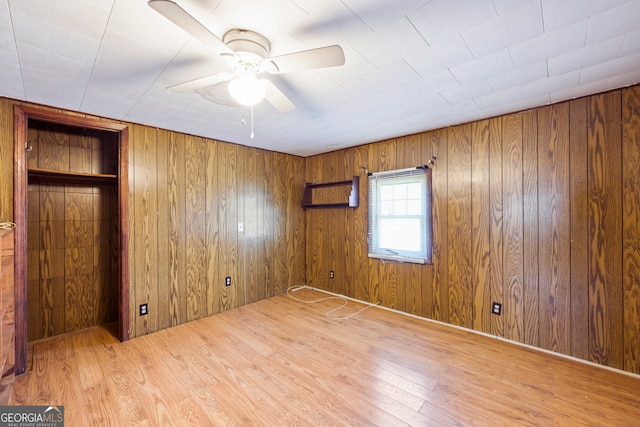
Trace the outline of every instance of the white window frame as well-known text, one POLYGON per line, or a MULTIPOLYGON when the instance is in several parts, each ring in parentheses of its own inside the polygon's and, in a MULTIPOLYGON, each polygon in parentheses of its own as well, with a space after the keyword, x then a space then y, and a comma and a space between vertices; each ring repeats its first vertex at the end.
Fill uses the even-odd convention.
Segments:
MULTIPOLYGON (((432 263, 433 246, 432 233, 431 171, 427 165, 410 168, 383 172, 369 173, 368 214, 368 256, 372 258, 422 264, 432 263), (419 182, 421 184, 420 197, 421 210, 419 214, 383 213, 382 209, 383 201, 381 192, 384 187, 389 185, 400 186, 419 182), (381 224, 386 219, 391 221, 395 218, 419 220, 419 228, 414 235, 420 238, 418 250, 400 249, 396 247, 385 247, 380 243, 381 237, 381 224)), ((395 195, 393 200, 401 205, 403 201, 408 204, 411 199, 398 199, 395 195)))

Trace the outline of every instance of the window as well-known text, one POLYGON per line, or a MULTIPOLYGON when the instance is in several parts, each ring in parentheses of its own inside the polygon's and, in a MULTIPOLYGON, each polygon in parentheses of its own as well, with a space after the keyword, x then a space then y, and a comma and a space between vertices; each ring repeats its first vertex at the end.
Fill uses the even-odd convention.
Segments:
POLYGON ((426 165, 421 167, 369 174, 369 184, 368 253, 370 258, 375 258, 417 263, 430 263, 432 259, 431 179, 431 171, 426 165))

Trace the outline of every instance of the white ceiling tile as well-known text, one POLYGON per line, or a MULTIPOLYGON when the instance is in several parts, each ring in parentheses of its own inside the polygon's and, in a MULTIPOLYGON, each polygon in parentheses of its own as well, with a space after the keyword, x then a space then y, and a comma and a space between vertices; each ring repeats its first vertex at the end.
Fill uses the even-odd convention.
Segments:
POLYGON ((342 124, 341 128, 355 130, 363 126, 371 126, 381 122, 377 113, 381 112, 382 108, 365 101, 360 101, 329 111, 319 117, 322 120, 336 124, 338 123, 342 124), (362 113, 367 110, 367 114, 362 113))
POLYGON ((509 12, 494 19, 489 20, 470 30, 463 33, 462 35, 475 57, 480 57, 496 51, 502 49, 506 48, 513 44, 535 37, 543 33, 543 28, 542 19, 539 2, 537 1, 529 1, 519 8, 510 10, 509 12))
POLYGON ((365 23, 371 28, 377 31, 378 29, 390 24, 426 4, 432 0, 395 0, 391 2, 382 0, 375 1, 369 0, 343 0, 347 7, 357 15, 365 23))
POLYGON ((625 87, 633 85, 640 81, 640 67, 630 72, 622 74, 612 77, 607 80, 607 90, 625 87))
POLYGON ((639 52, 640 52, 640 31, 635 31, 625 35, 622 47, 619 53, 620 56, 624 56, 639 52))
POLYGON ((8 52, 0 50, 0 64, 4 64, 0 69, 0 79, 2 90, 2 96, 18 99, 24 99, 25 97, 22 81, 21 69, 17 63, 17 57, 15 52, 8 52))
POLYGON ((567 73, 541 79, 530 82, 521 86, 524 96, 528 98, 534 98, 555 92, 559 90, 578 86, 580 82, 580 71, 573 71, 567 73))
POLYGON ((359 102, 363 99, 368 99, 379 94, 378 90, 357 79, 342 86, 317 94, 314 98, 307 101, 318 111, 324 114, 332 110, 351 104, 355 102, 359 102))
POLYGON ((471 61, 452 67, 450 71, 461 84, 464 85, 509 71, 514 68, 510 53, 508 49, 504 49, 471 61))
POLYGON ((39 24, 31 22, 30 29, 41 33, 45 28, 37 28, 43 24, 49 31, 53 27, 58 27, 62 31, 73 34, 80 38, 88 38, 98 42, 108 22, 113 0, 80 1, 76 0, 69 0, 41 1, 31 0, 29 1, 11 1, 12 17, 19 15, 33 17, 38 17, 39 24))
POLYGON ((466 121, 477 120, 504 115, 527 110, 533 108, 549 104, 550 100, 548 95, 533 99, 532 98, 522 99, 509 103, 500 104, 487 108, 480 112, 472 112, 465 115, 466 121))
POLYGON ((481 81, 477 81, 469 85, 458 87, 460 88, 449 89, 442 91, 441 94, 449 103, 456 104, 471 100, 495 92, 486 79, 481 81))
POLYGON ((587 44, 593 44, 619 36, 632 31, 640 30, 640 1, 632 1, 589 18, 589 23, 587 35, 587 44))
POLYGON ((516 67, 520 67, 545 59, 563 54, 580 48, 585 46, 588 18, 560 28, 550 32, 546 32, 535 37, 514 45, 509 48, 516 67))
POLYGON ((619 36, 617 38, 593 45, 589 45, 584 47, 549 59, 548 62, 549 75, 552 76, 587 67, 601 62, 605 62, 615 58, 620 49, 625 36, 619 36))
POLYGON ((497 92, 492 93, 474 98, 476 102, 480 107, 487 108, 519 102, 523 99, 523 95, 522 91, 520 87, 513 87, 515 88, 510 88, 497 92))
MULTIPOLYGON (((83 36, 58 26, 55 26, 43 21, 21 13, 15 12, 12 14, 15 30, 17 34, 16 41, 18 46, 26 45, 35 47, 41 51, 45 51, 63 57, 72 58, 77 61, 92 64, 94 61, 100 45, 100 40, 83 36)), ((18 53, 21 54, 19 46, 18 53)))
MULTIPOLYGON (((344 66, 338 67, 329 67, 315 70, 315 72, 321 75, 339 85, 343 85, 352 80, 361 78, 361 76, 367 75, 376 71, 378 68, 364 57, 358 52, 352 48, 345 48, 345 62, 344 66)), ((296 75, 299 73, 291 73, 287 75, 287 77, 296 75)))
POLYGON ((355 43, 354 48, 375 65, 381 68, 416 52, 423 51, 427 46, 425 41, 407 19, 405 18, 396 21, 383 29, 364 39, 355 43))
POLYGON ((323 1, 311 0, 295 0, 294 2, 305 11, 306 17, 297 22, 291 33, 295 38, 300 40, 308 46, 321 46, 335 44, 339 39, 343 49, 357 41, 373 33, 373 31, 367 24, 342 2, 338 0, 327 0, 323 1))
POLYGON ((14 38, 12 37, 13 31, 8 5, 5 1, 0 1, 0 83, 1 91, 0 96, 5 96, 17 99, 24 99, 25 95, 22 83, 22 77, 14 38))
MULTIPOLYGON (((323 97, 328 93, 339 90, 340 87, 348 88, 354 84, 358 87, 366 89, 371 89, 371 88, 353 79, 341 85, 337 84, 318 72, 310 70, 305 72, 291 73, 284 76, 276 75, 264 75, 264 77, 272 82, 296 104, 302 104, 306 102, 313 102, 323 97), (319 92, 323 96, 317 97, 312 95, 319 92)), ((299 112, 293 111, 297 114, 299 112)))
POLYGON ((609 78, 612 76, 627 74, 638 70, 638 64, 640 64, 640 53, 617 58, 610 61, 599 63, 582 69, 580 80, 581 83, 587 83, 604 79, 609 78))
POLYGON ((415 98, 415 95, 412 95, 408 90, 403 87, 396 87, 396 88, 382 93, 371 98, 370 97, 370 102, 382 108, 393 108, 407 103, 411 99, 415 98))
POLYGON ((109 30, 125 34, 129 37, 136 40, 140 44, 147 46, 155 50, 165 50, 174 54, 178 50, 187 42, 191 40, 191 36, 179 27, 171 22, 159 13, 147 5, 147 1, 124 1, 120 0, 115 2, 113 14, 109 22, 109 30))
POLYGON ((299 22, 307 18, 307 13, 297 5, 288 0, 243 0, 240 6, 236 0, 224 0, 216 7, 214 12, 203 22, 212 25, 208 27, 220 38, 229 30, 233 28, 247 29, 258 32, 275 44, 281 34, 285 34, 295 29, 299 22))
POLYGON ((460 36, 456 36, 433 45, 417 53, 414 53, 405 57, 405 61, 422 76, 427 76, 441 72, 460 64, 473 60, 473 56, 464 41, 460 36))
POLYGON ((594 93, 598 93, 606 90, 607 80, 602 80, 579 85, 578 87, 561 89, 549 95, 552 103, 560 102, 585 96, 585 94, 594 93))
POLYGON ((418 80, 421 77, 403 60, 399 60, 385 67, 363 75, 361 78, 365 83, 378 88, 383 88, 387 90, 393 89, 399 86, 418 80))
POLYGON ((498 15, 502 15, 506 14, 510 12, 514 9, 516 9, 522 6, 523 2, 522 0, 493 0, 498 15))
POLYGON ((575 22, 617 6, 629 1, 627 0, 541 0, 544 19, 544 26, 546 31, 552 31, 558 28, 575 22))
POLYGON ((25 93, 31 103, 32 102, 48 105, 53 101, 59 108, 63 108, 71 110, 77 110, 83 95, 77 91, 69 91, 67 90, 73 82, 57 82, 54 84, 49 84, 50 80, 45 77, 37 81, 30 81, 24 85, 25 89, 25 93))
POLYGON ((274 83, 297 107, 284 115, 266 101, 254 106, 256 138, 250 139, 249 128, 240 123, 242 116, 248 117, 250 109, 230 100, 226 83, 186 93, 168 92, 165 86, 229 70, 224 61, 147 5, 147 0, 0 0, 0 95, 29 101, 241 144, 302 155, 308 155, 516 111, 640 82, 640 28, 636 27, 638 0, 354 0, 175 0, 219 38, 232 27, 244 27, 264 34, 271 42, 273 56, 337 43, 345 49, 345 66, 264 76, 274 83))
POLYGON ((91 70, 91 65, 74 59, 69 57, 57 55, 57 54, 27 45, 18 45, 21 59, 21 68, 23 75, 29 74, 29 79, 33 79, 38 80, 47 79, 47 84, 54 85, 59 81, 69 85, 64 90, 72 90, 79 93, 83 92, 87 84, 91 70))
MULTIPOLYGON (((314 0, 289 0, 295 5, 301 9, 308 16, 319 16, 328 17, 329 20, 338 20, 341 14, 351 11, 341 0, 325 0, 321 2, 314 0)), ((317 25, 329 24, 322 20, 317 20, 317 25)), ((352 11, 350 15, 355 15, 352 11)))
POLYGON ((452 90, 460 87, 460 83, 456 80, 449 70, 445 70, 435 74, 430 75, 422 79, 404 84, 405 89, 416 96, 423 96, 426 94, 436 94, 448 90, 452 90))
POLYGON ((420 8, 413 12, 409 13, 408 17, 418 30, 422 34, 429 44, 433 44, 439 41, 446 39, 475 27, 480 23, 496 18, 497 14, 492 0, 433 0, 420 8))
POLYGON ((16 48, 15 45, 15 41, 13 37, 13 28, 9 11, 6 1, 0 1, 0 35, 2 35, 0 38, 0 50, 9 51, 15 52, 16 48))
POLYGON ((442 106, 436 109, 425 110, 411 114, 405 117, 406 122, 417 124, 420 123, 431 122, 431 121, 454 116, 462 117, 463 114, 467 114, 474 111, 478 111, 478 105, 472 101, 466 101, 458 104, 442 106))
POLYGON ((497 91, 512 87, 521 85, 531 81, 534 81, 548 77, 547 64, 546 60, 542 60, 520 68, 513 69, 508 71, 488 78, 489 83, 493 89, 497 91))

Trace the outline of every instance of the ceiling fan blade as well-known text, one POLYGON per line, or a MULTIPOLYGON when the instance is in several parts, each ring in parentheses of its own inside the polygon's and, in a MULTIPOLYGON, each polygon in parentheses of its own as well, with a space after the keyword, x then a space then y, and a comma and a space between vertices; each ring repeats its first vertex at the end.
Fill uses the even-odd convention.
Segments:
POLYGON ((341 47, 337 45, 332 45, 288 54, 270 58, 269 59, 278 69, 277 73, 285 73, 295 71, 319 68, 338 66, 344 65, 345 61, 344 53, 341 47))
POLYGON ((187 12, 174 2, 169 0, 149 0, 148 5, 172 22, 181 28, 193 37, 212 49, 220 55, 225 54, 234 55, 234 52, 224 44, 222 40, 217 37, 202 24, 187 12))
POLYGON ((265 79, 260 79, 265 82, 265 91, 266 89, 265 99, 275 107, 279 112, 284 113, 288 112, 296 108, 294 103, 283 93, 270 81, 265 79))
POLYGON ((216 84, 222 82, 230 80, 235 75, 227 73, 220 73, 200 78, 199 78, 175 85, 169 86, 165 89, 175 92, 186 92, 198 89, 216 84))

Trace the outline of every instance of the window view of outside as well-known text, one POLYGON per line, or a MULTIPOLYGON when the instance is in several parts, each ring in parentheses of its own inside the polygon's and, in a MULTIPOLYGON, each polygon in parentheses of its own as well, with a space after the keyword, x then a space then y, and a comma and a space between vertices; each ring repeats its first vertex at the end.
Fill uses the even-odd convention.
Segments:
POLYGON ((378 245, 379 249, 385 249, 414 252, 420 252, 422 240, 420 234, 423 229, 423 213, 424 203, 422 182, 405 182, 401 183, 385 183, 379 186, 378 245))

